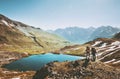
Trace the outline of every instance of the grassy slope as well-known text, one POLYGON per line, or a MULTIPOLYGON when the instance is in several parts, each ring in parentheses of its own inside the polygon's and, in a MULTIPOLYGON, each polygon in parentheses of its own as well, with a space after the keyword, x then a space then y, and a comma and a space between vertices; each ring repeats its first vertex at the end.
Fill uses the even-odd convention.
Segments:
POLYGON ((55 35, 51 34, 50 34, 39 29, 37 29, 32 27, 17 27, 17 30, 16 27, 12 28, 10 28, 6 26, 0 25, 0 33, 1 31, 0 37, 1 35, 0 40, 0 50, 5 51, 14 51, 23 52, 27 52, 31 54, 44 53, 44 52, 53 51, 65 46, 65 45, 69 44, 68 42, 61 38, 55 35), (43 47, 39 46, 33 39, 32 36, 35 36, 37 40, 43 47), (19 29, 21 28, 21 30, 19 29), (30 35, 27 35, 28 34, 30 35))

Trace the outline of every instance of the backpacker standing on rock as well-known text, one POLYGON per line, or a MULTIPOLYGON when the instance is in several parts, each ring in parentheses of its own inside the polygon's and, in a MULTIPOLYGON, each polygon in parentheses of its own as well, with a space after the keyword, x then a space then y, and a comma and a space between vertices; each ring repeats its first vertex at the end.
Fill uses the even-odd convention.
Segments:
POLYGON ((88 59, 89 61, 90 57, 90 47, 87 46, 86 49, 86 59, 88 59))
POLYGON ((92 60, 95 61, 96 59, 96 53, 97 53, 95 48, 92 48, 91 51, 92 56, 92 60))

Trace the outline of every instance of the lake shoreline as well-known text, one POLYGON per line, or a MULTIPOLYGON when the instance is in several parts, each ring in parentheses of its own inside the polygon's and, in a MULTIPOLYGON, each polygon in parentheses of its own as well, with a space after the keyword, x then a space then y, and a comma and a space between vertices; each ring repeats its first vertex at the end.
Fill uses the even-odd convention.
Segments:
MULTIPOLYGON (((3 56, 8 56, 8 55, 11 56, 12 54, 14 55, 14 54, 18 54, 18 56, 21 55, 21 57, 16 58, 16 56, 12 56, 12 57, 14 57, 15 59, 12 59, 8 62, 7 63, 2 63, 2 62, 0 62, 0 65, 1 63, 3 64, 1 65, 1 67, 0 67, 0 73, 1 73, 1 75, 4 74, 4 76, 1 77, 0 75, 0 78, 5 78, 5 79, 8 79, 8 78, 16 78, 16 77, 19 78, 20 77, 20 78, 28 78, 28 79, 32 79, 33 75, 36 73, 36 71, 30 71, 29 69, 28 71, 9 70, 10 69, 2 68, 2 66, 6 65, 7 64, 11 63, 11 62, 14 62, 23 58, 29 57, 34 55, 42 55, 47 53, 42 53, 42 54, 28 54, 28 53, 19 53, 19 52, 8 52, 8 51, 0 51, 0 55, 3 55, 3 56), (22 77, 20 76, 23 75, 22 77), (6 54, 5 52, 7 52, 6 54), (9 76, 7 74, 9 74, 9 76), (25 77, 24 75, 26 75, 25 77), (1 53, 1 52, 3 52, 1 53), (4 53, 2 54, 2 53, 4 53), (4 55, 3 54, 4 54, 4 55), (9 54, 10 54, 10 55, 9 54)), ((71 55, 71 54, 65 54, 65 55, 71 55)), ((72 56, 76 56, 76 55, 72 54, 72 56)), ((58 55, 61 54, 61 53, 57 53, 58 55)), ((56 54, 56 53, 50 52, 54 54, 56 54)), ((1 60, 4 61, 4 59, 1 60)), ((65 61, 65 62, 68 62, 68 61, 65 61)), ((63 55, 64 53, 62 53, 63 55)), ((11 57, 10 58, 11 58, 11 57)), ((6 60, 6 59, 5 59, 6 60)))
POLYGON ((33 55, 20 59, 11 63, 5 65, 2 67, 12 70, 16 70, 16 69, 20 71, 29 71, 30 70, 35 71, 39 69, 41 67, 42 67, 48 63, 55 61, 61 62, 68 61, 73 61, 81 59, 85 59, 85 57, 71 55, 65 54, 60 54, 48 53, 44 53, 46 54, 41 54, 33 55))
POLYGON ((0 64, 0 79, 8 79, 17 78, 15 77, 20 78, 18 77, 23 78, 32 79, 32 78, 35 73, 35 71, 28 71, 24 72, 12 70, 7 69, 2 67, 3 66, 6 64, 8 64, 12 62, 16 61, 23 58, 27 57, 29 56, 25 53, 12 52, 4 51, 0 51, 0 61, 1 59, 0 64), (27 76, 24 76, 25 75, 27 76))

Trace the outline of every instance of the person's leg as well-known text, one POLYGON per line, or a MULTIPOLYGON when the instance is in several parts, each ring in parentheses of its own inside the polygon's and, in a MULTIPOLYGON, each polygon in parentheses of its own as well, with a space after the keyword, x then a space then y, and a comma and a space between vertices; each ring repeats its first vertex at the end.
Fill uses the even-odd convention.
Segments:
POLYGON ((89 55, 87 53, 86 55, 86 59, 89 59, 89 55))
POLYGON ((96 60, 96 56, 94 55, 93 57, 93 61, 95 61, 96 60))
POLYGON ((96 54, 95 56, 95 61, 96 59, 96 54))
POLYGON ((93 53, 91 59, 93 62, 94 58, 93 53))

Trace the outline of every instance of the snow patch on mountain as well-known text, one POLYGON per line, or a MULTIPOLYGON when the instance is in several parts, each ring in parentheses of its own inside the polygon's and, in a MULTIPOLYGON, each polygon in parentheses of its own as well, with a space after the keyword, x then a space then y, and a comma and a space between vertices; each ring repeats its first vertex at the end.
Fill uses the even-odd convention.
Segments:
POLYGON ((119 60, 115 62, 112 63, 115 64, 120 63, 120 60, 119 60))
MULTIPOLYGON (((109 56, 113 54, 114 53, 116 52, 109 52, 111 53, 107 54, 99 59, 99 60, 103 60, 104 58, 109 56)), ((104 54, 103 52, 101 55, 104 54)))
POLYGON ((20 77, 16 78, 11 78, 14 79, 20 79, 20 77))
POLYGON ((7 26, 9 26, 8 22, 4 20, 0 20, 7 26))
POLYGON ((98 52, 97 57, 102 55, 104 53, 99 53, 98 52))
POLYGON ((112 60, 104 62, 105 63, 110 63, 115 61, 117 59, 112 59, 112 60))
POLYGON ((16 26, 12 23, 8 24, 13 27, 14 26, 16 26))
POLYGON ((103 43, 101 47, 100 48, 106 47, 107 43, 103 43))
POLYGON ((113 49, 117 46, 112 46, 110 47, 109 48, 109 49, 113 49))
POLYGON ((116 41, 111 44, 112 45, 120 45, 120 41, 116 41))
POLYGON ((18 26, 17 29, 18 29, 22 32, 27 36, 33 36, 25 29, 28 27, 24 27, 18 26))
POLYGON ((103 41, 97 41, 91 46, 95 46, 101 43, 103 41))
POLYGON ((109 51, 107 52, 112 51, 116 49, 113 48, 111 48, 104 51, 109 51))

